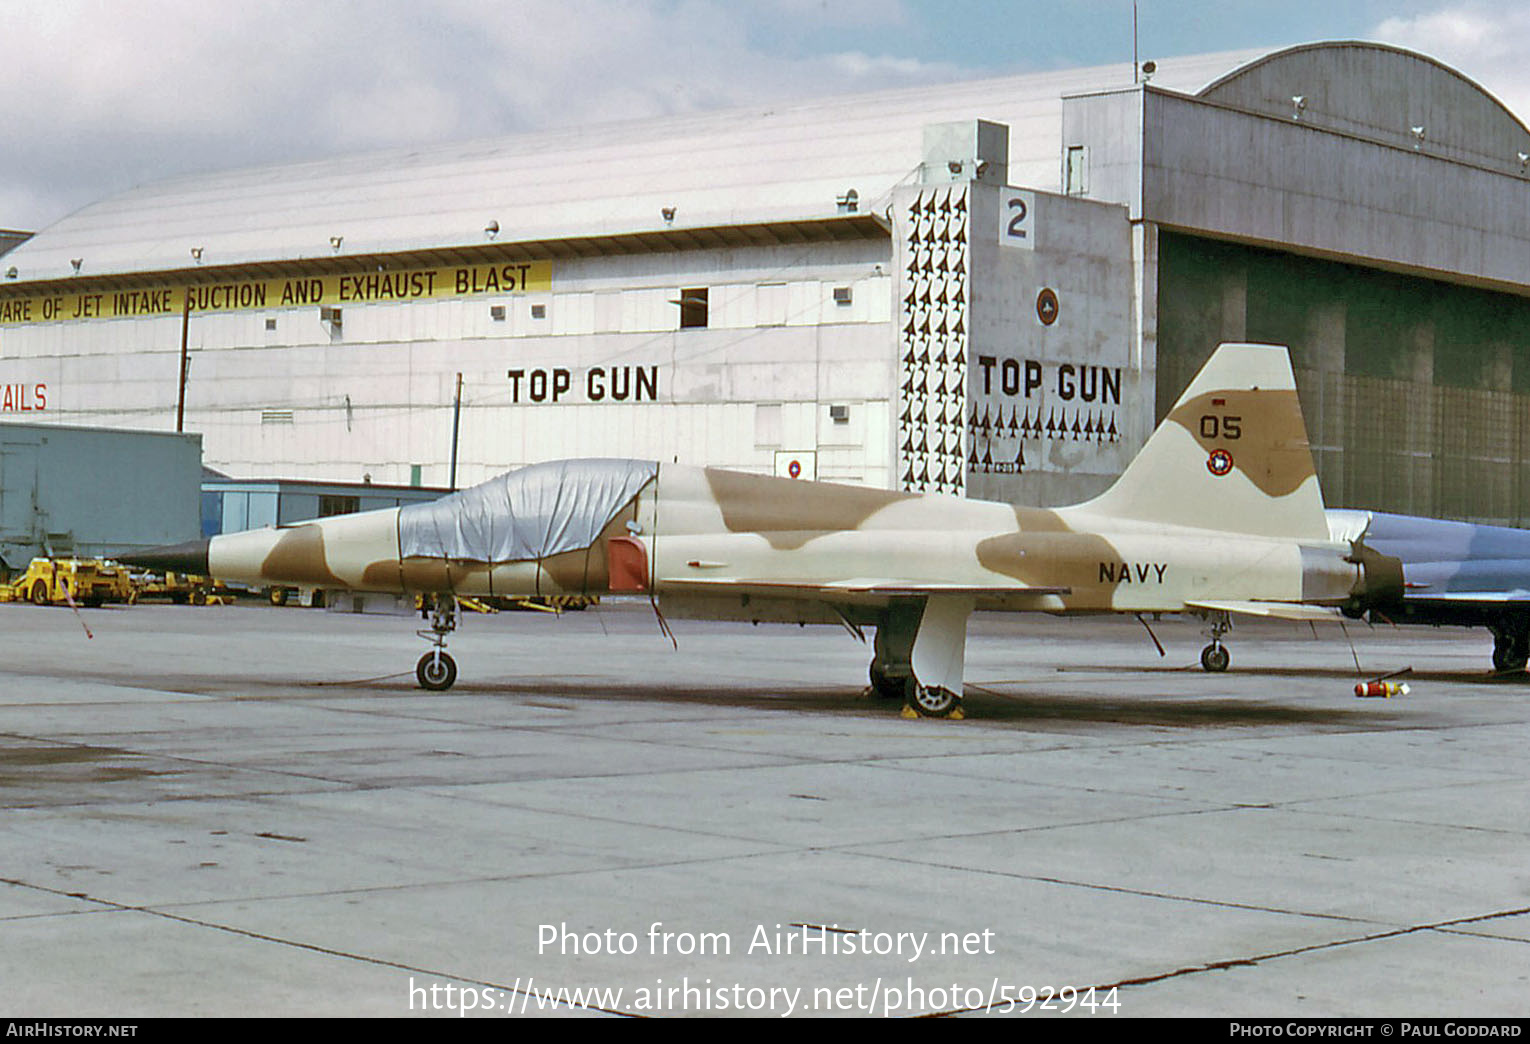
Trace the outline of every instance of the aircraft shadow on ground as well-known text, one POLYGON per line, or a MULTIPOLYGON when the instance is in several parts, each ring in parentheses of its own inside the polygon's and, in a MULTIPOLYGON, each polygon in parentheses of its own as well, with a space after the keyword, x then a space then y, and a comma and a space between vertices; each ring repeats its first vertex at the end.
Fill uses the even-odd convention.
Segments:
MULTIPOLYGON (((1315 724, 1354 727, 1390 722, 1405 713, 1409 698, 1360 700, 1352 695, 1354 683, 1377 675, 1357 676, 1352 667, 1248 667, 1210 676, 1196 668, 1144 665, 1140 666, 1058 667, 1052 678, 996 679, 969 683, 964 705, 968 718, 1019 724, 1099 722, 1190 727, 1315 724), (1157 691, 1124 694, 1109 677, 1120 679, 1155 679, 1157 691), (1162 683, 1176 676, 1184 681, 1175 692, 1163 693, 1162 683), (1282 684, 1299 680, 1322 683, 1283 691, 1282 684), (1272 687, 1250 692, 1250 683, 1268 679, 1272 687), (1086 680, 1099 684, 1081 692, 1078 684, 1086 680), (1068 684, 1068 691, 1055 691, 1058 683, 1068 684)), ((448 693, 429 694, 415 686, 412 672, 358 679, 267 679, 257 684, 229 675, 188 675, 174 678, 158 677, 153 687, 163 691, 255 701, 361 696, 432 699, 510 697, 634 703, 674 703, 738 709, 783 710, 814 714, 893 716, 902 708, 898 701, 871 697, 868 689, 842 685, 772 685, 759 681, 730 680, 727 686, 657 681, 645 683, 596 676, 477 679, 459 681, 448 693)), ((1492 686, 1530 695, 1530 676, 1522 672, 1497 675, 1480 671, 1413 671, 1400 678, 1413 685, 1492 686)), ((102 674, 100 681, 122 683, 120 676, 102 674)))
MULTIPOLYGON (((1098 723, 1175 727, 1302 725, 1369 727, 1393 721, 1402 708, 1387 700, 1358 701, 1352 695, 1336 690, 1333 706, 1313 706, 1309 701, 1286 703, 1264 696, 1236 697, 1213 691, 1204 696, 1103 696, 1075 693, 1026 693, 1000 683, 970 687, 963 706, 968 720, 1028 725, 1098 723)), ((895 717, 901 709, 900 702, 873 698, 867 691, 836 687, 773 689, 764 686, 721 689, 667 684, 646 686, 590 680, 573 683, 478 682, 455 685, 451 695, 532 697, 612 703, 669 703, 754 710, 786 710, 811 714, 895 717)))
MULTIPOLYGON (((1497 685, 1523 688, 1530 694, 1530 674, 1523 671, 1496 672, 1472 669, 1462 671, 1416 670, 1404 665, 1372 665, 1362 673, 1356 674, 1353 664, 1332 666, 1262 666, 1236 667, 1220 677, 1245 679, 1263 677, 1334 679, 1352 684, 1385 676, 1401 681, 1435 682, 1448 684, 1497 685)), ((1058 674, 1128 674, 1183 675, 1211 679, 1218 676, 1208 675, 1197 666, 1148 665, 1075 666, 1057 667, 1058 674)))

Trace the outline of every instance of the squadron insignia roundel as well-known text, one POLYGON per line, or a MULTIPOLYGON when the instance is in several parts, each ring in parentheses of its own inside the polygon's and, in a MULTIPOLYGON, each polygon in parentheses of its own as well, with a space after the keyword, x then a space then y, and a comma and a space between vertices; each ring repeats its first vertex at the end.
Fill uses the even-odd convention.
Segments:
POLYGON ((1038 295, 1036 302, 1036 309, 1039 320, 1044 325, 1049 326, 1056 322, 1059 314, 1060 306, 1057 294, 1050 288, 1043 288, 1038 295))
POLYGON ((1210 454, 1207 463, 1208 470, 1214 475, 1220 477, 1229 473, 1233 468, 1233 459, 1230 453, 1224 449, 1217 449, 1210 454))

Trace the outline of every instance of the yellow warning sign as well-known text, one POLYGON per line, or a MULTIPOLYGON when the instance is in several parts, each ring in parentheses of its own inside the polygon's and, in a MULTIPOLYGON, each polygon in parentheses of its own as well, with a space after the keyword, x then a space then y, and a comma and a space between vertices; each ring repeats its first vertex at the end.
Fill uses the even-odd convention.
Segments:
POLYGON ((515 295, 551 291, 552 263, 541 261, 398 270, 385 270, 268 280, 240 280, 149 289, 6 296, 0 293, 0 325, 179 315, 188 305, 193 314, 251 310, 446 299, 486 295, 515 295))

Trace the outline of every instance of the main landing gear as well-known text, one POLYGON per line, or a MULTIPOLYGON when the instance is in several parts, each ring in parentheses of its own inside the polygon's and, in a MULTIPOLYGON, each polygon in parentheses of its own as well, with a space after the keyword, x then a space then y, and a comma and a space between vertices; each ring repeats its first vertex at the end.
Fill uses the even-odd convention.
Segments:
POLYGON ((419 687, 431 691, 445 691, 454 684, 457 674, 457 667, 454 660, 445 650, 446 638, 456 628, 457 603, 452 595, 436 595, 430 610, 430 629, 417 631, 418 635, 432 643, 433 649, 421 657, 417 664, 415 673, 419 687))
POLYGON ((1230 654, 1226 646, 1221 643, 1221 637, 1232 629, 1232 620, 1226 612, 1214 613, 1210 618, 1210 626, 1207 632, 1212 641, 1201 650, 1200 660, 1203 670, 1212 673, 1221 673, 1226 671, 1230 663, 1230 654))
POLYGON ((893 671, 880 659, 873 659, 869 671, 872 695, 887 700, 900 699, 919 716, 932 717, 950 717, 961 707, 961 698, 948 689, 938 686, 927 686, 920 684, 907 666, 902 673, 893 671))
POLYGON ((1515 615, 1506 617, 1488 626, 1494 638, 1492 661, 1495 672, 1508 673, 1524 671, 1530 661, 1530 616, 1515 615))
POLYGON ((879 698, 903 700, 905 717, 962 718, 961 692, 966 620, 973 607, 968 599, 897 599, 879 615, 874 643, 874 656, 869 673, 872 693, 879 698), (922 672, 927 681, 919 680, 922 672))
POLYGON ((940 686, 926 686, 919 683, 912 675, 907 680, 905 688, 905 705, 913 710, 920 717, 944 718, 961 716, 961 697, 950 689, 940 686))
POLYGON ((906 682, 911 675, 893 673, 881 658, 872 660, 869 671, 871 689, 874 696, 884 699, 897 699, 904 697, 906 682))

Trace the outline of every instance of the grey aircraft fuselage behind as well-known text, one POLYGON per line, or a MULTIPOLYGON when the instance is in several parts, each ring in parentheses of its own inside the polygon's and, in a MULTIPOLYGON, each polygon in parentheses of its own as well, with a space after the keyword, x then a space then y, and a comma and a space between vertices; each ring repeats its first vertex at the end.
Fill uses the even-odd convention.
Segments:
POLYGON ((1494 637, 1493 667, 1500 672, 1522 672, 1530 659, 1530 530, 1368 511, 1335 509, 1326 512, 1334 539, 1363 539, 1366 546, 1402 562, 1404 583, 1402 601, 1368 610, 1373 622, 1487 627, 1494 637))

